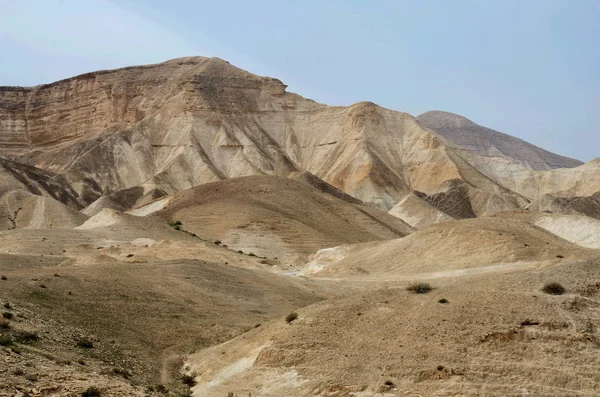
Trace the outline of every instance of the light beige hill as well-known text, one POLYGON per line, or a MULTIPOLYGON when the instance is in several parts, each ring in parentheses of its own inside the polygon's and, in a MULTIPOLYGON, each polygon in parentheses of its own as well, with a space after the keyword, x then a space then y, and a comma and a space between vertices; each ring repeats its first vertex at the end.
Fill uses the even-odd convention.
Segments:
POLYGON ((594 219, 587 216, 577 215, 569 215, 542 213, 527 211, 522 211, 518 212, 502 213, 494 215, 503 218, 505 217, 523 220, 534 226, 540 227, 561 238, 585 248, 600 249, 600 220, 594 219))
POLYGON ((408 224, 416 228, 421 228, 433 224, 453 220, 454 218, 431 205, 417 195, 410 193, 405 196, 402 200, 391 209, 388 213, 401 219, 408 224))
POLYGON ((303 273, 317 277, 345 277, 352 276, 371 279, 380 278, 394 278, 429 277, 442 275, 486 271, 509 265, 510 268, 544 262, 549 263, 598 255, 597 251, 584 249, 542 229, 534 226, 522 219, 504 217, 492 218, 485 217, 470 220, 466 220, 437 224, 420 230, 404 238, 385 241, 338 247, 322 251, 316 254, 303 273))
POLYGON ((538 199, 546 195, 550 195, 567 198, 591 196, 600 190, 600 160, 596 159, 575 168, 567 168, 544 171, 536 171, 508 159, 496 158, 490 158, 474 154, 466 150, 457 150, 461 158, 488 178, 506 189, 516 193, 530 201, 538 199))
POLYGON ((376 290, 353 292, 339 299, 329 300, 298 311, 299 318, 288 325, 282 318, 225 343, 191 356, 187 363, 188 373, 195 373, 198 384, 193 390, 195 396, 209 397, 226 395, 266 397, 287 396, 478 396, 515 396, 530 395, 556 397, 597 395, 600 384, 597 374, 600 313, 598 286, 600 263, 596 260, 589 262, 563 262, 550 268, 505 274, 493 274, 428 280, 434 288, 429 294, 414 294, 405 290, 405 285, 387 285, 383 281, 376 290), (548 282, 559 282, 567 289, 566 295, 554 296, 539 291, 548 282), (438 303, 444 298, 449 303, 438 303))
POLYGON ((25 228, 34 229, 44 229, 48 228, 69 229, 77 226, 83 223, 88 217, 47 196, 36 195, 24 190, 16 189, 4 194, 0 199, 0 212, 3 216, 5 229, 25 228))
MULTIPOLYGON (((322 248, 343 244, 395 238, 407 235, 413 228, 397 218, 361 204, 351 197, 346 202, 340 192, 336 193, 341 199, 330 193, 332 188, 319 189, 305 183, 275 176, 253 176, 206 184, 156 201, 163 207, 155 214, 171 223, 182 222, 181 228, 202 238, 212 241, 218 241, 232 249, 254 254, 262 257, 277 258, 291 265, 297 263, 306 256, 322 248)), ((142 207, 131 212, 134 214, 147 214, 160 207, 151 203, 147 211, 142 207)))

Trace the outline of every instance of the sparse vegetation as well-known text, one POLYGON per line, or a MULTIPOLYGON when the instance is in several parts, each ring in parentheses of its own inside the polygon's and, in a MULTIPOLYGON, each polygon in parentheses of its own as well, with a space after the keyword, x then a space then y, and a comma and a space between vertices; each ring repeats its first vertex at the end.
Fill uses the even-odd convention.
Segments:
POLYGON ((184 375, 181 378, 182 383, 188 386, 188 387, 192 387, 196 385, 195 376, 194 374, 190 375, 186 375, 188 374, 184 375))
POLYGON ((521 326, 528 326, 539 325, 539 322, 530 320, 531 319, 527 319, 521 322, 521 326))
POLYGON ((221 241, 219 240, 217 240, 213 243, 216 245, 221 245, 221 241))
POLYGON ((125 257, 130 258, 134 256, 134 254, 129 254, 125 257))
POLYGON ((295 312, 290 312, 285 318, 285 319, 288 324, 292 322, 298 318, 298 314, 295 312))
POLYGON ((99 397, 101 396, 101 392, 98 388, 94 386, 91 386, 80 395, 83 397, 99 397))
POLYGON ((44 284, 40 284, 39 287, 45 289, 48 287, 44 284))
POLYGON ((157 386, 156 384, 155 390, 160 393, 166 394, 168 391, 166 387, 162 384, 158 384, 157 386))
POLYGON ((25 379, 31 382, 37 382, 38 380, 37 376, 34 374, 27 374, 26 376, 25 374, 25 379))
POLYGON ((0 329, 4 329, 5 330, 10 329, 10 325, 8 321, 4 320, 3 320, 1 321, 0 322, 0 329))
POLYGON ((10 310, 11 308, 11 306, 9 302, 5 302, 7 303, 4 303, 3 307, 6 309, 10 310))
POLYGON ((0 279, 6 281, 7 280, 7 276, 3 275, 1 277, 0 275, 0 279))
POLYGON ((173 228, 178 231, 181 230, 182 222, 180 221, 176 221, 169 223, 169 226, 173 228))
POLYGON ((123 377, 125 379, 130 379, 132 375, 130 372, 124 369, 118 368, 113 368, 113 374, 123 377))
POLYGON ((16 342, 27 344, 36 342, 40 339, 39 335, 35 332, 27 331, 18 331, 13 334, 13 335, 16 342))
POLYGON ((390 380, 386 380, 382 386, 381 386, 379 391, 382 393, 385 393, 390 391, 395 388, 395 386, 394 382, 390 380))
POLYGON ((429 292, 433 289, 430 284, 423 282, 419 282, 417 283, 413 283, 409 285, 406 289, 410 292, 418 294, 424 294, 429 292))
POLYGON ((9 312, 3 312, 2 314, 3 318, 9 320, 13 319, 14 315, 13 313, 9 312))
POLYGON ((83 338, 77 341, 77 346, 81 348, 90 349, 94 348, 94 346, 93 342, 87 339, 83 338))
POLYGON ((445 304, 450 302, 445 298, 441 298, 443 299, 439 299, 438 302, 438 303, 445 304))
POLYGON ((7 335, 1 335, 0 338, 0 346, 7 346, 11 344, 12 343, 12 339, 7 335))
POLYGON ((552 283, 547 283, 541 290, 547 294, 554 295, 560 295, 565 294, 566 290, 561 284, 554 282, 550 282, 552 283))

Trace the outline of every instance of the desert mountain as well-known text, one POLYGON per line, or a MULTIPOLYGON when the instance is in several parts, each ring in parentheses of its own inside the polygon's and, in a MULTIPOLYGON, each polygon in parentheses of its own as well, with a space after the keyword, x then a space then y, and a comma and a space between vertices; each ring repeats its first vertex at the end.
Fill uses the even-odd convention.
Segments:
POLYGON ((388 397, 404 395, 512 395, 591 396, 598 394, 600 211, 600 159, 583 165, 451 114, 431 111, 417 118, 364 101, 347 107, 323 105, 289 92, 280 80, 251 74, 217 58, 190 57, 158 64, 95 72, 36 87, 0 87, 0 268, 0 396, 53 395, 247 397, 311 396, 328 397, 388 397))
POLYGON ((453 142, 479 155, 487 157, 501 157, 515 161, 520 164, 535 170, 546 170, 560 168, 572 168, 583 164, 581 161, 558 155, 550 152, 517 138, 479 125, 464 117, 451 113, 440 111, 429 111, 416 117, 421 124, 453 142))
MULTIPOLYGON (((84 212, 91 216, 105 206, 122 211, 147 203, 161 196, 217 180, 250 175, 285 175, 307 171, 344 192, 381 209, 389 210, 409 194, 416 193, 452 217, 472 217, 523 207, 543 194, 551 194, 567 189, 564 175, 550 176, 539 169, 579 165, 498 133, 488 136, 488 142, 477 133, 470 151, 452 136, 464 136, 463 125, 470 132, 471 123, 453 123, 452 134, 426 128, 427 113, 418 120, 407 114, 382 108, 372 103, 360 103, 347 107, 326 106, 286 91, 286 86, 276 79, 253 75, 217 58, 179 58, 160 64, 89 73, 50 84, 28 88, 0 87, 0 148, 13 163, 51 177, 66 192, 52 197, 78 208, 92 206, 84 212), (498 148, 488 153, 481 150, 490 142, 498 148), (502 150, 508 153, 490 160, 490 156, 502 150), (457 204, 463 208, 452 211, 457 204)), ((586 172, 598 185, 596 174, 584 169, 568 181, 586 172)))

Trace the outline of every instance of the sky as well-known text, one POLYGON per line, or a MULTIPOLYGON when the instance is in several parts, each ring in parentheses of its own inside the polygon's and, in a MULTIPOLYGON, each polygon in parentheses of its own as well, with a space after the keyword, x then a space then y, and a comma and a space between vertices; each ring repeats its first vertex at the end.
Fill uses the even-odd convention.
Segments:
POLYGON ((444 110, 462 115, 477 123, 518 137, 554 152, 587 161, 600 156, 600 0, 373 0, 213 0, 0 0, 0 85, 30 86, 54 81, 90 71, 159 62, 182 56, 216 56, 253 73, 278 78, 288 85, 288 90, 329 105, 348 105, 362 101, 371 101, 385 107, 418 115, 429 110, 444 110))

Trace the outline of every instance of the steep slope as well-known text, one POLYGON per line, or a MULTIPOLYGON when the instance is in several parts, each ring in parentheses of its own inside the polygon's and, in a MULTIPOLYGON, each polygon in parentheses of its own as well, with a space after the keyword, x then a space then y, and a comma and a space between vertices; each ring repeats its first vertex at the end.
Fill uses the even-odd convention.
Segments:
POLYGON ((165 223, 181 222, 181 229, 211 241, 218 241, 232 249, 270 258, 276 258, 287 264, 301 263, 304 257, 322 248, 345 244, 402 237, 413 231, 412 227, 392 216, 369 207, 325 184, 317 184, 320 188, 286 178, 271 176, 250 176, 205 184, 176 194, 132 211, 134 215, 146 215, 157 209, 156 215, 165 219, 165 223))
POLYGON ((515 137, 481 126, 462 116, 442 111, 430 111, 417 116, 417 120, 426 127, 434 131, 458 145, 463 147, 479 155, 487 157, 501 157, 511 159, 522 165, 535 170, 546 170, 558 168, 572 168, 583 164, 581 161, 558 155, 545 150, 515 137))

